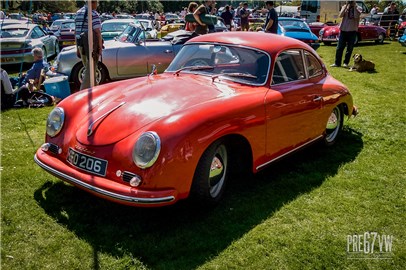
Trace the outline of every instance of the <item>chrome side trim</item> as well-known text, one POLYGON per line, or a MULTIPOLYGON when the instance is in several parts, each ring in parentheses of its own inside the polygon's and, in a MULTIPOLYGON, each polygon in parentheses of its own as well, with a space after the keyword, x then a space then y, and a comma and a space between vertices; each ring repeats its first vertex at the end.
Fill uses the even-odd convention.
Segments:
POLYGON ((72 183, 83 187, 90 190, 112 198, 129 202, 145 204, 155 204, 169 202, 175 200, 174 196, 170 196, 159 198, 140 198, 127 196, 115 193, 98 188, 90 185, 70 176, 56 170, 43 163, 38 159, 35 153, 34 159, 37 164, 42 168, 50 173, 54 175, 62 178, 67 181, 72 183))
POLYGON ((87 135, 88 137, 92 135, 93 131, 93 128, 94 124, 101 120, 105 118, 110 114, 116 110, 120 107, 125 104, 125 102, 121 102, 121 103, 107 112, 102 115, 94 121, 89 125, 87 135))
POLYGON ((283 157, 290 154, 291 153, 300 149, 322 138, 323 136, 322 134, 314 139, 298 147, 293 149, 286 153, 271 160, 263 164, 256 167, 257 171, 258 170, 268 165, 273 162, 278 160, 283 157))

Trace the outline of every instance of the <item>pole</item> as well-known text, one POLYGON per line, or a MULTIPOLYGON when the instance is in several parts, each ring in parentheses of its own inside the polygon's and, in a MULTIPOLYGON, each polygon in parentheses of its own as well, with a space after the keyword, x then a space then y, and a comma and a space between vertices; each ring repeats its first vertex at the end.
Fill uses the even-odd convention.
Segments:
POLYGON ((87 1, 88 9, 88 41, 89 55, 88 55, 90 79, 90 88, 93 88, 95 84, 94 78, 95 70, 93 58, 93 37, 92 18, 92 1, 90 0, 87 1))

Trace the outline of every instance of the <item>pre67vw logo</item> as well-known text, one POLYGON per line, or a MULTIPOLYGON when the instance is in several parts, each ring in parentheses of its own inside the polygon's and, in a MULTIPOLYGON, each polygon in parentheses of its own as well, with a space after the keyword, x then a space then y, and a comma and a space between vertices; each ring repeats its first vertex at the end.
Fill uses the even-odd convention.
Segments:
POLYGON ((67 157, 67 161, 74 166, 78 168, 92 173, 97 175, 104 176, 106 175, 107 166, 108 162, 105 160, 90 156, 76 151, 71 148, 69 148, 68 156, 67 157))

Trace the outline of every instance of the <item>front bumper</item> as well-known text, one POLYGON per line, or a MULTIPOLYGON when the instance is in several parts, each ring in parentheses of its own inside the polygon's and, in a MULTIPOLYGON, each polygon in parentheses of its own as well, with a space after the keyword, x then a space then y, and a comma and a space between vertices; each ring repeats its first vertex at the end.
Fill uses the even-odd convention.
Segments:
POLYGON ((138 188, 134 188, 105 178, 94 175, 91 175, 77 170, 67 165, 58 159, 40 149, 38 149, 34 157, 35 162, 42 168, 51 174, 63 180, 95 195, 118 203, 133 206, 160 206, 172 204, 176 201, 177 191, 173 189, 169 189, 153 191, 149 190, 142 190, 138 188))

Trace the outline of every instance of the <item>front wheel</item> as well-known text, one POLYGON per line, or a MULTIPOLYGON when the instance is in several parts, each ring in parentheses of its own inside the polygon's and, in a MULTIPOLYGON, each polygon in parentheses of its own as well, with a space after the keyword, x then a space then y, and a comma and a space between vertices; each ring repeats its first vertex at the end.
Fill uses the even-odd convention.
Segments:
MULTIPOLYGON (((80 62, 76 64, 72 70, 71 77, 70 81, 71 80, 77 88, 80 88, 85 73, 85 69, 82 63, 83 62, 80 62)), ((96 84, 99 85, 105 83, 107 80, 107 70, 103 67, 101 63, 98 63, 97 69, 95 70, 96 74, 96 84)))
POLYGON ((229 172, 228 152, 226 146, 220 142, 216 142, 209 147, 204 153, 198 163, 193 180, 191 191, 191 197, 203 205, 213 205, 220 201, 223 194, 229 172))
POLYGON ((324 137, 324 141, 327 146, 329 146, 333 145, 336 141, 342 129, 344 116, 342 109, 340 106, 336 106, 331 113, 326 125, 326 128, 324 137))

